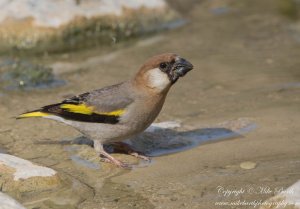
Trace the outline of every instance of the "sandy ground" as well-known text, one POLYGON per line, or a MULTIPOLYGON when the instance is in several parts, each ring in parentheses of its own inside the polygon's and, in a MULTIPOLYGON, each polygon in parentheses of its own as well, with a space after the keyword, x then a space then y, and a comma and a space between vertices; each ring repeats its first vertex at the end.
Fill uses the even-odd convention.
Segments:
MULTIPOLYGON (((50 167, 79 180, 93 188, 93 195, 87 198, 79 204, 77 208, 247 208, 254 208, 246 205, 219 206, 217 202, 244 201, 263 201, 274 195, 275 189, 286 188, 300 178, 300 95, 299 44, 289 30, 289 26, 294 23, 278 14, 275 4, 271 1, 248 1, 233 4, 227 1, 230 10, 223 14, 216 15, 211 12, 216 6, 210 1, 204 1, 189 7, 183 5, 179 8, 190 21, 183 27, 157 35, 153 37, 120 45, 116 52, 95 49, 67 55, 43 58, 43 62, 51 64, 56 63, 68 63, 70 69, 57 68, 57 73, 69 83, 65 86, 53 89, 30 92, 5 92, 0 98, 0 145, 10 153, 50 167), (49 121, 40 119, 15 121, 12 117, 24 111, 59 101, 67 95, 72 95, 121 81, 134 74, 143 61, 151 56, 163 52, 175 52, 191 61, 196 68, 177 83, 171 91, 164 107, 157 121, 180 120, 184 125, 193 129, 216 126, 227 121, 237 121, 241 118, 248 118, 256 124, 256 128, 242 137, 207 144, 174 154, 155 157, 150 165, 130 171, 104 166, 99 171, 80 166, 70 161, 70 154, 61 144, 36 144, 38 140, 56 141, 80 135, 71 128, 49 121), (239 164, 245 161, 256 162, 256 168, 247 170, 241 168, 239 164), (245 189, 242 194, 226 196, 222 191, 231 191, 245 189), (268 192, 262 188, 269 188, 271 192, 268 192)), ((30 198, 20 199, 25 205, 30 198)))

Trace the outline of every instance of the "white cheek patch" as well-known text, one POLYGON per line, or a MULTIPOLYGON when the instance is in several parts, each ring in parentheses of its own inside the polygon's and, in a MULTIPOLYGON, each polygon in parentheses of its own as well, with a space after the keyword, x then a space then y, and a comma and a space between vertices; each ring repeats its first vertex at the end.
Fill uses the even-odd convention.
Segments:
POLYGON ((169 83, 171 83, 167 74, 163 72, 158 68, 154 68, 154 69, 148 71, 147 75, 148 77, 148 85, 149 87, 157 89, 161 91, 163 90, 171 84, 169 83))

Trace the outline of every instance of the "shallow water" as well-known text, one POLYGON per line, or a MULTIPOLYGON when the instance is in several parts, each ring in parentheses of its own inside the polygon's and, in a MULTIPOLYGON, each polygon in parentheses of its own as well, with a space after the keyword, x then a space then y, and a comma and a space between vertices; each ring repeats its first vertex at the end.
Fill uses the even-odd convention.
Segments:
MULTIPOLYGON (((65 178, 80 182, 85 189, 78 190, 78 195, 83 197, 75 206, 79 208, 221 208, 215 205, 215 201, 232 201, 238 199, 248 201, 268 199, 273 194, 244 194, 237 197, 224 197, 218 193, 218 186, 234 189, 265 185, 272 188, 279 187, 285 188, 300 178, 299 113, 300 97, 299 44, 286 29, 288 24, 295 24, 280 15, 273 1, 255 1, 236 3, 229 1, 230 12, 216 15, 211 12, 217 1, 206 1, 190 4, 194 1, 186 1, 192 6, 181 5, 180 9, 189 21, 185 26, 143 40, 131 41, 108 50, 98 48, 65 54, 41 57, 39 62, 51 66, 56 66, 54 72, 67 82, 65 86, 49 89, 27 92, 9 92, 0 98, 0 144, 7 152, 55 169, 65 178), (134 139, 126 140, 137 149, 154 156, 150 164, 123 154, 113 154, 118 158, 136 165, 133 170, 123 170, 102 162, 97 157, 90 143, 85 142, 74 129, 46 120, 38 119, 14 121, 13 117, 25 111, 59 101, 69 96, 122 81, 133 75, 144 60, 155 54, 169 51, 178 53, 193 63, 196 68, 185 77, 179 80, 169 93, 165 106, 156 122, 167 121, 180 121, 180 125, 165 125, 163 129, 153 128, 134 139), (257 162, 255 169, 243 170, 239 164, 245 161, 257 162)), ((34 200, 35 194, 27 194, 19 200, 31 209, 39 204, 28 204, 34 200)), ((43 203, 43 208, 52 208, 48 205, 43 203)), ((59 191, 50 191, 54 194, 59 191)))
POLYGON ((97 170, 100 169, 100 166, 89 161, 79 157, 80 156, 72 155, 71 158, 74 162, 80 165, 84 166, 89 169, 93 169, 97 170))
POLYGON ((0 67, 1 71, 0 78, 1 84, 0 86, 2 91, 22 90, 26 90, 45 89, 57 87, 65 85, 65 81, 64 81, 53 74, 52 68, 46 67, 42 65, 38 65, 30 62, 26 60, 17 60, 6 58, 0 61, 0 67))
MULTIPOLYGON (((180 152, 187 150, 206 143, 211 143, 222 140, 235 138, 242 137, 242 134, 247 134, 247 132, 254 130, 256 126, 253 122, 247 121, 247 123, 243 124, 244 126, 239 128, 233 131, 229 128, 221 127, 201 128, 183 131, 186 127, 181 127, 181 130, 173 130, 169 128, 159 128, 159 124, 154 124, 155 128, 150 132, 146 132, 132 139, 124 141, 129 144, 134 148, 142 153, 144 153, 148 156, 154 157, 164 155, 180 152)), ((240 121, 233 122, 236 124, 240 123, 240 121)))

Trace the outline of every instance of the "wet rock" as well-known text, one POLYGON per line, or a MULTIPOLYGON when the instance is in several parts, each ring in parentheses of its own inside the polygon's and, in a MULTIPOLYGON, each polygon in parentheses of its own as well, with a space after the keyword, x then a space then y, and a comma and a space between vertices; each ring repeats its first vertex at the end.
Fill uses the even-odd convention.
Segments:
POLYGON ((245 162, 240 163, 240 167, 243 169, 248 170, 256 168, 257 164, 257 163, 249 161, 245 161, 245 162))
POLYGON ((78 205, 93 196, 93 189, 84 183, 70 176, 61 174, 60 176, 61 178, 62 186, 54 190, 48 190, 44 192, 32 193, 33 192, 22 193, 18 198, 22 199, 23 205, 30 209, 39 208, 47 209, 54 208, 64 208, 73 209, 78 208, 78 205))
POLYGON ((1 192, 0 193, 0 204, 1 202, 0 208, 3 209, 25 209, 25 207, 24 207, 19 203, 15 200, 9 196, 1 192))
POLYGON ((0 75, 0 79, 2 88, 9 90, 13 90, 20 89, 29 90, 39 88, 46 88, 60 86, 66 82, 55 77, 53 73, 51 68, 40 65, 34 64, 28 61, 22 60, 5 59, 0 64, 0 69, 2 73, 0 75))
POLYGON ((78 181, 74 179, 72 185, 67 190, 66 188, 57 192, 48 200, 44 201, 44 205, 45 205, 51 208, 77 208, 78 205, 82 202, 88 198, 93 196, 93 192, 90 188, 78 181))
MULTIPOLYGON (((0 183, 1 189, 21 201, 23 205, 29 208, 77 208, 78 204, 93 196, 93 189, 70 176, 62 174, 58 177, 57 172, 49 168, 36 165, 26 160, 10 155, 4 154, 0 154, 0 183)), ((1 194, 0 197, 0 204, 1 200, 1 194)))
POLYGON ((43 191, 51 189, 56 188, 60 185, 60 180, 57 174, 57 172, 52 169, 45 167, 36 165, 28 161, 11 155, 5 154, 0 154, 0 172, 1 176, 0 179, 0 184, 3 191, 11 193, 17 195, 23 192, 32 192, 43 191))
POLYGON ((36 1, 26 0, 22 1, 12 0, 0 0, 0 7, 1 11, 0 18, 0 48, 2 52, 9 50, 16 50, 53 51, 58 51, 96 45, 111 44, 128 38, 162 29, 167 28, 179 19, 179 15, 169 7, 164 0, 134 0, 130 1, 114 0, 102 0, 104 1, 92 0, 79 1, 73 0, 44 0, 36 1))

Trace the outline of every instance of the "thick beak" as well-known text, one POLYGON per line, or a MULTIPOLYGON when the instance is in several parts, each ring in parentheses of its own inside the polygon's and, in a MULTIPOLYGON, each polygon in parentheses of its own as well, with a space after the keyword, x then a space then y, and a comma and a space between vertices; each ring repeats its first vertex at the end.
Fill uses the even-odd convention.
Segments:
POLYGON ((175 71, 178 76, 182 77, 188 72, 193 69, 193 65, 189 62, 186 60, 182 58, 180 58, 178 57, 175 62, 175 71))

